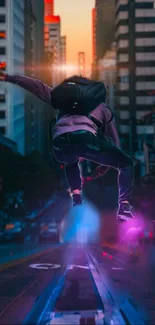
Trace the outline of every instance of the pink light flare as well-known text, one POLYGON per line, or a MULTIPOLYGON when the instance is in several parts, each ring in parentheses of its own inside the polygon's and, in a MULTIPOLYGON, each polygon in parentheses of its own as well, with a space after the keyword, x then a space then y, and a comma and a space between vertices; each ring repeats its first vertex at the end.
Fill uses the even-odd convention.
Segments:
POLYGON ((104 251, 102 253, 103 258, 104 257, 106 257, 110 259, 111 261, 113 258, 113 256, 104 251))

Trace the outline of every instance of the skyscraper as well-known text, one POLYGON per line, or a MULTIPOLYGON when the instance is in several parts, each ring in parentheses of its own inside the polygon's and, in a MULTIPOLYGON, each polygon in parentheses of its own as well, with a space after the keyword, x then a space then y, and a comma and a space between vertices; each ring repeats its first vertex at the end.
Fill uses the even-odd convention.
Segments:
POLYGON ((92 11, 92 56, 93 62, 96 62, 96 8, 93 8, 92 11))
POLYGON ((60 32, 61 24, 60 17, 58 16, 49 16, 47 17, 49 18, 45 17, 45 26, 48 26, 49 34, 49 49, 51 49, 51 52, 53 59, 51 63, 51 69, 52 85, 55 86, 59 83, 60 79, 60 72, 59 68, 60 62, 60 32))
MULTIPOLYGON (((4 1, 0 1, 0 69, 10 74, 16 73, 17 74, 24 74, 24 0, 12 0, 6 1, 2 0, 4 1)), ((5 84, 1 83, 0 88, 0 133, 6 136, 17 143, 18 149, 20 153, 24 154, 25 150, 25 142, 24 119, 24 98, 23 91, 18 87, 14 85, 6 83, 5 84)))
POLYGON ((96 56, 97 60, 101 59, 103 57, 107 50, 109 50, 113 41, 114 41, 114 34, 115 28, 114 30, 115 22, 115 0, 96 0, 95 5, 95 10, 96 30, 96 56))
MULTIPOLYGON (((44 0, 25 0, 25 75, 43 80, 44 80, 44 0)), ((44 103, 39 100, 28 92, 26 92, 25 97, 25 148, 26 154, 30 154, 34 149, 42 154, 45 154, 47 150, 47 136, 48 125, 47 110, 44 103)))
POLYGON ((78 52, 78 65, 79 75, 85 76, 85 52, 78 52))
POLYGON ((146 1, 138 0, 132 1, 124 0, 116 1, 116 29, 117 69, 117 107, 120 118, 120 133, 124 142, 125 149, 130 151, 132 155, 138 150, 142 150, 143 142, 144 138, 151 142, 153 138, 154 130, 152 119, 152 114, 148 115, 147 122, 141 118, 152 110, 155 102, 155 94, 151 92, 155 89, 155 7, 155 1, 153 0, 146 1))
POLYGON ((54 0, 44 0, 44 12, 45 16, 54 15, 54 0))
MULTIPOLYGON (((47 50, 49 56, 51 52, 51 70, 50 68, 51 73, 52 85, 55 86, 60 82, 61 78, 61 74, 59 70, 60 60, 60 48, 61 44, 60 37, 61 21, 60 16, 58 16, 54 15, 54 4, 52 0, 44 0, 44 3, 46 8, 44 14, 44 22, 46 31, 48 28, 48 42, 46 50, 47 50)), ((47 35, 47 30, 46 33, 47 35)))
POLYGON ((66 78, 66 68, 65 70, 66 62, 66 54, 67 56, 66 51, 66 36, 61 36, 60 41, 60 56, 61 72, 61 78, 62 80, 66 78))

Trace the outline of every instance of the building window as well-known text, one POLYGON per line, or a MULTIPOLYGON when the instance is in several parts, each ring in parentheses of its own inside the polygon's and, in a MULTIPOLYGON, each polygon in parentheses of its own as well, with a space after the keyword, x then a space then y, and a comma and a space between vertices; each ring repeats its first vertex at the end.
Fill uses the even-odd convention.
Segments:
POLYGON ((5 23, 5 17, 6 19, 5 15, 1 14, 0 15, 0 23, 5 23))
POLYGON ((0 127, 0 134, 5 135, 6 129, 5 127, 0 127))
POLYGON ((117 10, 118 9, 120 5, 127 5, 128 4, 128 0, 118 0, 116 6, 116 12, 117 10))
POLYGON ((117 24, 120 20, 123 20, 128 19, 128 11, 120 11, 117 16, 115 23, 117 24))
POLYGON ((136 74, 137 76, 154 75, 155 77, 155 67, 137 67, 136 70, 136 74))
POLYGON ((123 83, 129 83, 129 76, 127 75, 128 76, 124 76, 120 77, 120 82, 123 83))
POLYGON ((125 68, 120 68, 118 71, 118 75, 121 76, 127 76, 129 74, 129 70, 125 68))
POLYGON ((137 134, 143 134, 141 135, 148 134, 154 134, 154 126, 147 125, 147 128, 144 124, 144 126, 137 126, 137 134))
POLYGON ((136 53, 136 61, 155 61, 155 53, 151 52, 149 53, 148 51, 147 53, 143 52, 141 53, 136 53))
POLYGON ((6 53, 6 48, 4 47, 0 47, 0 55, 5 55, 6 53))
POLYGON ((129 88, 129 84, 127 83, 119 83, 118 86, 120 91, 128 90, 129 88))
POLYGON ((5 119, 5 111, 0 111, 0 119, 5 119))
POLYGON ((155 31, 155 24, 154 23, 151 23, 147 24, 136 24, 135 27, 136 32, 151 32, 155 31))
POLYGON ((137 83, 136 81, 136 90, 155 90, 155 82, 144 82, 146 81, 142 82, 138 81, 137 83))
POLYGON ((50 36, 53 38, 57 38, 58 36, 59 35, 55 34, 50 33, 50 36))
POLYGON ((139 109, 136 113, 136 117, 137 119, 141 119, 143 117, 150 112, 148 111, 139 111, 139 109))
POLYGON ((147 96, 137 96, 136 99, 136 104, 139 105, 153 105, 155 102, 155 96, 149 96, 145 95, 147 96))
POLYGON ((6 101, 5 94, 0 94, 0 103, 4 103, 6 101))
POLYGON ((135 13, 136 17, 155 17, 155 10, 149 9, 138 9, 134 11, 136 12, 135 13))
MULTIPOLYGON (((143 0, 143 3, 152 3, 152 1, 155 1, 155 0, 143 0)), ((142 0, 135 0, 136 3, 142 3, 142 0)))
POLYGON ((57 31, 59 29, 55 28, 50 28, 50 31, 57 31))
POLYGON ((120 132, 123 133, 129 133, 130 128, 129 125, 120 125, 120 132))
POLYGON ((122 120, 126 119, 129 119, 129 111, 124 111, 126 110, 122 111, 121 109, 120 114, 120 119, 124 119, 122 120))
POLYGON ((121 96, 119 98, 119 104, 124 105, 128 105, 129 103, 129 97, 121 96))
POLYGON ((155 38, 137 38, 135 41, 135 45, 138 46, 154 46, 155 44, 155 38))
POLYGON ((5 0, 0 0, 0 7, 5 7, 5 0))
POLYGON ((129 41, 127 40, 120 40, 118 43, 118 48, 127 48, 129 45, 129 41))
POLYGON ((129 58, 129 55, 127 54, 120 54, 119 57, 119 62, 128 62, 129 58))
POLYGON ((121 25, 123 26, 119 26, 117 30, 116 35, 119 36, 121 34, 125 34, 129 32, 129 29, 127 25, 121 25))

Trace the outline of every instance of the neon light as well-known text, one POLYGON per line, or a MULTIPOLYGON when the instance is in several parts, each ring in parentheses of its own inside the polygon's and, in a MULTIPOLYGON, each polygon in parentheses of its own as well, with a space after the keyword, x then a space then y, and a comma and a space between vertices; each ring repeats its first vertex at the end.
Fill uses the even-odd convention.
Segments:
POLYGON ((50 24, 56 23, 60 23, 60 16, 50 15, 44 17, 44 22, 47 23, 52 23, 50 24))
POLYGON ((0 32, 0 38, 1 38, 5 39, 6 37, 6 33, 4 32, 0 32))
POLYGON ((6 68, 6 62, 0 62, 0 69, 2 69, 6 68))

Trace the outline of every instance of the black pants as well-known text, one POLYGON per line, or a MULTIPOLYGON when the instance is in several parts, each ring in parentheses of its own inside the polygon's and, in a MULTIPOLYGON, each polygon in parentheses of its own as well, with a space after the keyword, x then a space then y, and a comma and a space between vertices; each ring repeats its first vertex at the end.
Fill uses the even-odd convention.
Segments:
POLYGON ((127 155, 127 154, 100 135, 96 136, 91 133, 87 131, 76 131, 76 132, 64 134, 58 137, 53 140, 53 152, 55 157, 58 161, 66 164, 66 174, 69 185, 72 191, 76 189, 81 189, 81 180, 80 171, 78 163, 80 158, 92 161, 100 165, 112 167, 118 170, 119 201, 119 203, 123 201, 127 201, 131 202, 132 198, 134 175, 133 159, 127 155))

